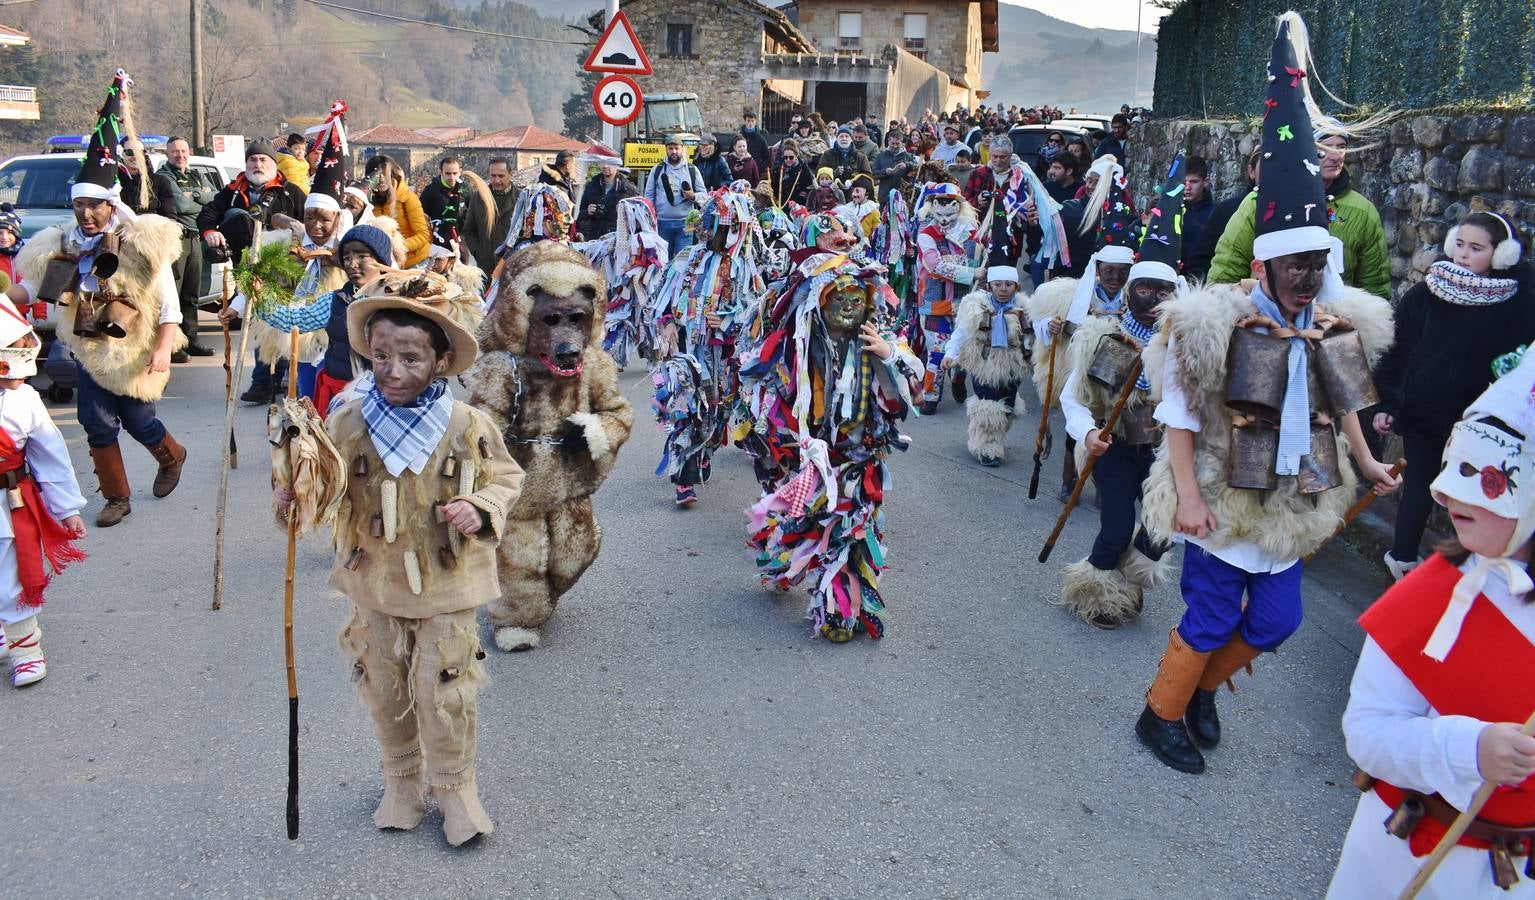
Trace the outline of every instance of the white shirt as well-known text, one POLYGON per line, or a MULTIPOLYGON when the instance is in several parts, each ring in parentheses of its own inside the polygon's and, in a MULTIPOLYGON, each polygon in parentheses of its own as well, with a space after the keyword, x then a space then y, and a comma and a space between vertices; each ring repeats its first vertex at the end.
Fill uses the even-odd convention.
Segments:
MULTIPOLYGON (((1456 809, 1464 809, 1482 781, 1476 762, 1477 741, 1486 722, 1462 715, 1441 716, 1373 639, 1367 636, 1355 671, 1342 723, 1349 755, 1368 773, 1401 788, 1438 793, 1456 809)), ((1412 877, 1423 859, 1412 857, 1406 841, 1390 836, 1381 825, 1389 810, 1372 790, 1361 797, 1329 894, 1333 898, 1394 898, 1412 877)), ((1535 896, 1535 882, 1523 877, 1510 895, 1492 886, 1487 852, 1461 845, 1453 849, 1420 896, 1449 898, 1535 896)), ((1535 606, 1511 594, 1501 573, 1493 571, 1484 585, 1482 594, 1529 640, 1535 643, 1535 606)), ((1474 556, 1459 568, 1464 572, 1478 561, 1474 556)))
MULTIPOLYGON (((78 485, 65 441, 35 389, 26 383, 11 389, 0 389, 0 425, 23 451, 48 511, 59 520, 78 514, 87 505, 78 485)), ((10 515, 0 515, 0 540, 10 540, 14 537, 10 515)))
POLYGON ((1075 395, 1076 387, 1078 383, 1078 374, 1074 369, 1069 375, 1059 397, 1059 402, 1066 421, 1066 431, 1071 438, 1079 443, 1084 441, 1089 432, 1099 427, 1090 409, 1078 401, 1075 395))
MULTIPOLYGON (((1154 411, 1154 418, 1168 429, 1175 428, 1197 433, 1203 428, 1198 414, 1184 390, 1179 376, 1181 370, 1176 353, 1176 340, 1170 338, 1162 372, 1160 387, 1162 399, 1154 411)), ((1276 559, 1251 541, 1241 541, 1217 548, 1191 535, 1175 535, 1174 541, 1192 544, 1232 566, 1253 574, 1267 574, 1285 571, 1298 562, 1299 557, 1276 559)))

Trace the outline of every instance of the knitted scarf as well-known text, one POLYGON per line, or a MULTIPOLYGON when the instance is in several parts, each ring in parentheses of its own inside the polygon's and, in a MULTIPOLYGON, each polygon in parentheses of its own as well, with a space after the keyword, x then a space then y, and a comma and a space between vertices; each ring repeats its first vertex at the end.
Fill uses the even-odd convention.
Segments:
MULTIPOLYGON (((1297 335, 1290 338, 1287 366, 1288 378, 1281 412, 1279 446, 1275 467, 1276 474, 1283 475, 1299 474, 1301 457, 1310 454, 1310 409, 1306 345, 1306 339, 1297 335)), ((1251 301, 1260 312, 1278 323, 1285 323, 1286 319, 1278 303, 1268 297, 1261 286, 1255 286, 1250 296, 1251 301)), ((1297 331, 1311 328, 1314 315, 1314 304, 1308 304, 1294 320, 1293 326, 1297 331)), ((1268 329, 1254 329, 1266 334, 1268 329)))
POLYGON ((1430 291, 1438 298, 1454 305, 1471 307, 1493 305, 1510 299, 1517 293, 1519 285, 1517 279, 1478 275, 1447 260, 1441 260, 1432 264, 1426 278, 1430 291))
MULTIPOLYGON (((1151 340, 1156 334, 1156 326, 1147 326, 1140 323, 1132 314, 1127 307, 1119 317, 1119 323, 1122 330, 1131 337, 1143 348, 1149 344, 1151 340)), ((1143 365, 1135 387, 1143 392, 1151 389, 1148 375, 1143 365)))

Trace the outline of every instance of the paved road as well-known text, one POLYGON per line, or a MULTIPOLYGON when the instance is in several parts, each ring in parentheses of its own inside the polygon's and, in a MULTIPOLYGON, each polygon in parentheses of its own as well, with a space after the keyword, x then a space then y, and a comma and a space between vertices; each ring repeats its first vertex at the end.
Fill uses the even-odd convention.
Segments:
MULTIPOLYGON (((1150 596, 1142 621, 1106 634, 1052 607, 1061 565, 1084 555, 1094 533, 1092 512, 1079 513, 1047 567, 1034 558, 1057 512, 1054 459, 1040 501, 1025 500, 1032 415, 1011 433, 1005 466, 983 470, 964 453, 963 412, 956 405, 909 425, 916 444, 892 464, 888 638, 836 646, 809 637, 800 591, 773 595, 755 582, 741 517, 755 487, 744 457, 727 451, 694 510, 674 510, 667 484, 652 476, 660 442, 648 418, 647 380, 633 368, 622 379, 642 421, 596 505, 607 536, 603 554, 549 627, 543 650, 493 657, 479 713, 479 782, 498 831, 473 849, 450 850, 433 812, 415 833, 377 833, 369 818, 380 789, 372 733, 335 648, 344 602, 324 584, 330 556, 321 540, 300 547, 297 632, 301 725, 302 838, 290 844, 283 833, 286 711, 280 610, 283 538, 270 522, 262 409, 239 411, 242 467, 231 476, 230 567, 224 610, 208 611, 222 402, 222 370, 203 360, 178 369, 162 415, 192 452, 180 490, 168 500, 151 499, 149 454, 126 448, 135 509, 123 526, 90 535, 91 559, 57 582, 44 617, 50 677, 23 692, 0 687, 0 755, 6 762, 1 894, 37 896, 998 897, 1317 896, 1325 887, 1355 799, 1338 723, 1361 636, 1351 623, 1384 577, 1340 547, 1325 555, 1306 582, 1307 622, 1299 634, 1221 703, 1227 738, 1202 778, 1160 767, 1131 734, 1144 690, 1181 606, 1173 586, 1150 596)), ((88 494, 95 484, 72 407, 56 408, 88 494)))

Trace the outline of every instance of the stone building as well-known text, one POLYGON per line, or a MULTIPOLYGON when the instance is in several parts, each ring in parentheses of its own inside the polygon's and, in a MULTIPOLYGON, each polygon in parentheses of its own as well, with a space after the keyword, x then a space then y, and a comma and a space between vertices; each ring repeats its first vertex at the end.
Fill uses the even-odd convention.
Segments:
MULTIPOLYGON (((744 108, 757 112, 765 129, 781 133, 793 110, 813 110, 839 122, 861 115, 880 120, 978 102, 982 52, 997 51, 997 0, 916 0, 898 5, 894 0, 861 0, 833 5, 824 0, 804 0, 775 8, 753 0, 626 0, 621 4, 653 64, 654 75, 638 79, 643 92, 696 92, 705 126, 720 132, 737 128, 744 108)), ((588 21, 600 27, 601 12, 588 21)))
MULTIPOLYGON (((1408 114, 1372 138, 1373 145, 1350 156, 1347 163, 1353 187, 1374 203, 1380 213, 1390 247, 1394 297, 1424 278, 1428 267, 1439 257, 1446 231, 1470 211, 1494 211, 1506 217, 1527 235, 1535 233, 1535 115, 1525 108, 1460 115, 1408 114)), ((1218 196, 1241 187, 1241 161, 1259 142, 1257 121, 1155 120, 1134 130, 1130 136, 1127 175, 1140 203, 1146 203, 1178 149, 1203 156, 1210 161, 1218 196)))
MULTIPOLYGON (((960 103, 971 109, 979 103, 982 71, 982 53, 998 51, 998 9, 996 0, 862 0, 853 4, 839 0, 796 0, 798 27, 825 53, 856 56, 880 52, 886 47, 900 48, 948 76, 950 87, 942 107, 960 103)), ((823 98, 842 91, 831 86, 833 82, 821 84, 816 97, 823 98)))
POLYGON ((580 152, 587 148, 586 144, 570 139, 533 125, 525 125, 482 134, 457 141, 446 149, 461 159, 464 166, 480 172, 486 171, 490 158, 507 157, 514 171, 534 166, 552 164, 558 152, 565 150, 580 152))

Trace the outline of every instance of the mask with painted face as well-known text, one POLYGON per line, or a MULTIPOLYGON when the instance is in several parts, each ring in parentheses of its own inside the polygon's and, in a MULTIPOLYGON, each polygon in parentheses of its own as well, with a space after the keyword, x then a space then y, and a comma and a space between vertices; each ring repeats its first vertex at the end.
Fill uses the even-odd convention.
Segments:
POLYGON ((960 213, 960 202, 956 200, 933 200, 932 205, 932 214, 935 222, 943 229, 948 229, 958 220, 960 213))
POLYGON ((869 308, 868 289, 851 277, 845 275, 837 278, 828 288, 822 299, 822 313, 829 332, 834 336, 845 336, 856 332, 868 318, 869 308))

